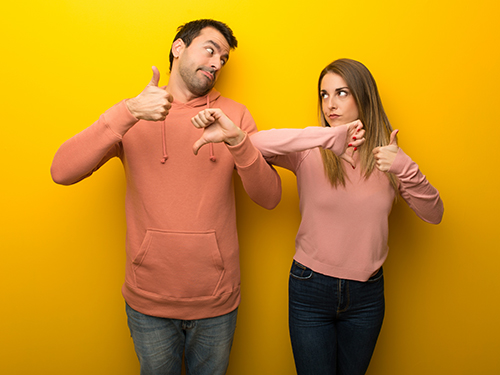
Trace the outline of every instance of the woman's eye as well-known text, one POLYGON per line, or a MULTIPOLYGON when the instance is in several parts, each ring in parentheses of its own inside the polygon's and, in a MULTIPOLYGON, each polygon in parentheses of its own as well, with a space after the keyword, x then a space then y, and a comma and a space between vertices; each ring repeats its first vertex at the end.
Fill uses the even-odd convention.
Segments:
POLYGON ((320 93, 321 98, 325 99, 329 96, 328 95, 327 93, 320 93))
POLYGON ((342 90, 338 92, 338 95, 341 96, 347 96, 348 94, 348 92, 344 90, 342 90))

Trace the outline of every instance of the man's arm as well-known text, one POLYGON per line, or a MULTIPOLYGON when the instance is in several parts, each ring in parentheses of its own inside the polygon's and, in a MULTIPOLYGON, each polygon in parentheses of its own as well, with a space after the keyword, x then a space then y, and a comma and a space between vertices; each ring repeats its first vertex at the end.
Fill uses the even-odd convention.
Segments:
POLYGON ((245 190, 252 200, 266 209, 272 209, 278 204, 281 198, 281 181, 279 176, 275 169, 265 161, 262 155, 253 145, 248 135, 258 131, 251 116, 247 110, 241 121, 241 128, 237 126, 219 109, 215 108, 202 110, 197 116, 193 117, 192 122, 195 127, 204 129, 202 136, 193 146, 193 151, 196 155, 200 147, 208 143, 215 143, 224 142, 234 159, 237 171, 242 181, 245 190))
POLYGON ((119 155, 120 149, 119 144, 126 129, 134 125, 138 120, 129 113, 124 100, 108 110, 92 125, 63 143, 56 153, 53 160, 51 168, 51 174, 54 182, 64 185, 70 185, 80 181, 88 177, 101 166, 111 158, 119 155), (120 130, 124 130, 122 135, 120 130))
POLYGON ((65 185, 73 184, 89 176, 111 158, 120 154, 119 143, 128 130, 141 119, 152 121, 157 121, 165 119, 171 106, 173 99, 171 95, 165 91, 165 87, 158 87, 160 75, 157 68, 153 66, 153 77, 147 86, 137 97, 122 101, 107 111, 91 126, 68 140, 60 147, 55 156, 51 168, 52 179, 57 183, 65 185))
POLYGON ((255 147, 252 143, 248 134, 246 134, 242 142, 234 146, 227 146, 235 161, 237 171, 242 181, 245 190, 252 200, 266 209, 272 209, 277 206, 281 199, 281 180, 276 170, 264 159, 262 155, 255 147))

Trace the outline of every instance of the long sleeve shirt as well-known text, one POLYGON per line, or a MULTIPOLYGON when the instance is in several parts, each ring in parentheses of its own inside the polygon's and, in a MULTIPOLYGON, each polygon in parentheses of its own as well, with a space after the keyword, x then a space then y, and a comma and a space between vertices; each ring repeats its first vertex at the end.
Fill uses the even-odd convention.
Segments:
MULTIPOLYGON (((300 202, 301 222, 296 239, 296 251, 294 259, 315 271, 329 276, 360 281, 366 281, 384 262, 388 253, 388 219, 396 193, 385 173, 375 169, 367 179, 360 168, 352 169, 348 163, 341 159, 346 178, 346 185, 334 187, 325 173, 322 158, 318 147, 329 149, 339 156, 344 152, 347 134, 347 126, 333 128, 311 127, 303 129, 274 129, 260 132, 252 136, 252 141, 268 161, 275 165, 288 169, 296 175, 300 202)), ((443 205, 438 192, 427 180, 418 167, 400 148, 389 171, 399 179, 399 191, 402 197, 421 219, 427 222, 436 224, 440 222, 443 214, 443 205)))

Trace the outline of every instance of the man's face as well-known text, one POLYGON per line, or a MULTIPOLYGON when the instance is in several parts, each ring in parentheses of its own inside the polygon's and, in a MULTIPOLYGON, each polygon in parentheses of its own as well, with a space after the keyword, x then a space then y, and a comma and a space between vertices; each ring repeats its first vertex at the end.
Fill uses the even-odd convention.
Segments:
POLYGON ((191 93, 197 96, 202 96, 206 94, 213 88, 222 68, 228 60, 230 48, 225 38, 220 32, 213 28, 207 27, 201 31, 200 35, 193 40, 189 47, 185 47, 180 50, 178 64, 178 71, 180 76, 191 93))

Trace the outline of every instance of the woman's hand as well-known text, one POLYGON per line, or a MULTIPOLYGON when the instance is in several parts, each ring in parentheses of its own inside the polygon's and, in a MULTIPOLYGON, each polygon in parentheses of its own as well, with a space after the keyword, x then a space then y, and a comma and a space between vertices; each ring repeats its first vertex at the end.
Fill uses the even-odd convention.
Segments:
POLYGON ((381 147, 376 147, 373 151, 374 157, 376 161, 376 166, 380 171, 384 172, 388 172, 392 165, 396 157, 396 155, 399 149, 397 142, 396 135, 400 131, 396 129, 391 133, 389 145, 381 147))
POLYGON ((346 147, 344 153, 339 156, 349 163, 355 169, 355 162, 353 158, 354 153, 360 145, 361 146, 365 141, 363 125, 360 120, 356 120, 356 121, 346 124, 347 128, 346 147), (352 152, 347 151, 352 148, 352 152))

